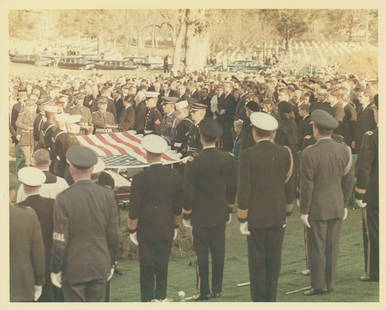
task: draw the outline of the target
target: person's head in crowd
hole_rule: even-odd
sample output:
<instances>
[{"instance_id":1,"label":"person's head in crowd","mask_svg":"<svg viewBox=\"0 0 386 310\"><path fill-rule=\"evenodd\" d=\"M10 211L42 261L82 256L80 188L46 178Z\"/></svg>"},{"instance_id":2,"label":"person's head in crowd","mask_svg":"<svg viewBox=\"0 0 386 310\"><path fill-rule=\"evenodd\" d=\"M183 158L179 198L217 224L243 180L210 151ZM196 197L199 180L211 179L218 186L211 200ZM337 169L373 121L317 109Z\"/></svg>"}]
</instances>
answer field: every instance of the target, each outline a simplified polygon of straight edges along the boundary
<instances>
[{"instance_id":1,"label":"person's head in crowd","mask_svg":"<svg viewBox=\"0 0 386 310\"><path fill-rule=\"evenodd\" d=\"M41 93L39 88L35 88L32 90L32 94L38 97L39 98Z\"/></svg>"},{"instance_id":2,"label":"person's head in crowd","mask_svg":"<svg viewBox=\"0 0 386 310\"><path fill-rule=\"evenodd\" d=\"M301 102L302 92L301 90L295 90L293 93L292 97L291 98L292 102L296 104L299 104Z\"/></svg>"},{"instance_id":3,"label":"person's head in crowd","mask_svg":"<svg viewBox=\"0 0 386 310\"><path fill-rule=\"evenodd\" d=\"M196 89L196 85L193 81L189 81L186 85L186 89L191 93Z\"/></svg>"},{"instance_id":4,"label":"person's head in crowd","mask_svg":"<svg viewBox=\"0 0 386 310\"><path fill-rule=\"evenodd\" d=\"M162 83L162 89L165 93L166 92L169 90L170 86L169 82L165 81Z\"/></svg>"},{"instance_id":5,"label":"person's head in crowd","mask_svg":"<svg viewBox=\"0 0 386 310\"><path fill-rule=\"evenodd\" d=\"M191 106L190 114L191 118L195 124L199 124L201 121L205 116L206 112L206 105L198 103L193 103Z\"/></svg>"},{"instance_id":6,"label":"person's head in crowd","mask_svg":"<svg viewBox=\"0 0 386 310\"><path fill-rule=\"evenodd\" d=\"M294 114L294 107L290 102L282 101L278 103L278 112L280 119L292 119L295 117Z\"/></svg>"},{"instance_id":7,"label":"person's head in crowd","mask_svg":"<svg viewBox=\"0 0 386 310\"><path fill-rule=\"evenodd\" d=\"M200 91L202 98L202 99L206 99L209 95L209 91L208 88L204 87L200 90Z\"/></svg>"},{"instance_id":8,"label":"person's head in crowd","mask_svg":"<svg viewBox=\"0 0 386 310\"><path fill-rule=\"evenodd\" d=\"M146 97L146 107L149 109L155 108L157 106L158 98L159 93L157 92L147 92L145 93Z\"/></svg>"},{"instance_id":9,"label":"person's head in crowd","mask_svg":"<svg viewBox=\"0 0 386 310\"><path fill-rule=\"evenodd\" d=\"M40 148L33 153L32 160L32 166L43 171L48 171L51 164L50 154L48 150L43 148Z\"/></svg>"},{"instance_id":10,"label":"person's head in crowd","mask_svg":"<svg viewBox=\"0 0 386 310\"><path fill-rule=\"evenodd\" d=\"M18 179L14 173L10 172L9 175L9 200L10 204L13 202L16 196L17 189L19 185Z\"/></svg>"},{"instance_id":11,"label":"person's head in crowd","mask_svg":"<svg viewBox=\"0 0 386 310\"><path fill-rule=\"evenodd\" d=\"M152 134L148 135L147 135L142 139L141 144L144 149L146 152L146 156L147 162L151 164L154 163L159 163L161 162L161 158L163 153L166 152L168 145L165 139L160 136Z\"/></svg>"},{"instance_id":12,"label":"person's head in crowd","mask_svg":"<svg viewBox=\"0 0 386 310\"><path fill-rule=\"evenodd\" d=\"M26 101L25 107L25 111L32 114L33 113L35 113L36 109L36 105L34 104L34 100L31 100L29 97Z\"/></svg>"},{"instance_id":13,"label":"person's head in crowd","mask_svg":"<svg viewBox=\"0 0 386 310\"><path fill-rule=\"evenodd\" d=\"M258 102L258 101L253 100L255 101L249 101L245 106L246 110L246 114L248 117L254 112L259 112L261 109Z\"/></svg>"},{"instance_id":14,"label":"person's head in crowd","mask_svg":"<svg viewBox=\"0 0 386 310\"><path fill-rule=\"evenodd\" d=\"M278 123L276 119L271 115L267 113L261 112L255 112L250 115L251 126L252 125L253 127L252 132L254 140L257 142L263 139L273 140L275 136L276 131L278 127Z\"/></svg>"},{"instance_id":15,"label":"person's head in crowd","mask_svg":"<svg viewBox=\"0 0 386 310\"><path fill-rule=\"evenodd\" d=\"M45 108L48 103L49 105L50 99L47 97L43 98L42 98L38 100L36 104L37 104L38 112L42 114L45 114Z\"/></svg>"},{"instance_id":16,"label":"person's head in crowd","mask_svg":"<svg viewBox=\"0 0 386 310\"><path fill-rule=\"evenodd\" d=\"M241 93L240 89L239 88L235 88L233 92L233 95L236 101L238 101L240 99Z\"/></svg>"},{"instance_id":17,"label":"person's head in crowd","mask_svg":"<svg viewBox=\"0 0 386 310\"><path fill-rule=\"evenodd\" d=\"M318 110L314 110L311 114L311 119L313 126L313 134L316 140L318 140L321 138L326 137L330 137L333 133L334 129L335 129L339 126L339 122L330 114L327 112L323 110L317 109Z\"/></svg>"},{"instance_id":18,"label":"person's head in crowd","mask_svg":"<svg viewBox=\"0 0 386 310\"><path fill-rule=\"evenodd\" d=\"M108 101L107 98L103 97L100 97L97 102L98 106L98 110L103 113L105 113L107 110Z\"/></svg>"},{"instance_id":19,"label":"person's head in crowd","mask_svg":"<svg viewBox=\"0 0 386 310\"><path fill-rule=\"evenodd\" d=\"M176 119L178 120L182 120L188 117L189 115L189 105L187 101L185 100L186 101L181 101L176 103Z\"/></svg>"},{"instance_id":20,"label":"person's head in crowd","mask_svg":"<svg viewBox=\"0 0 386 310\"><path fill-rule=\"evenodd\" d=\"M161 88L161 83L157 81L153 83L154 91L159 92L160 92Z\"/></svg>"},{"instance_id":21,"label":"person's head in crowd","mask_svg":"<svg viewBox=\"0 0 386 310\"><path fill-rule=\"evenodd\" d=\"M104 86L101 90L100 92L100 96L107 97L109 97L110 93L110 91L108 87Z\"/></svg>"},{"instance_id":22,"label":"person's head in crowd","mask_svg":"<svg viewBox=\"0 0 386 310\"><path fill-rule=\"evenodd\" d=\"M81 92L74 94L74 103L76 106L81 107L83 104L85 97L85 93Z\"/></svg>"},{"instance_id":23,"label":"person's head in crowd","mask_svg":"<svg viewBox=\"0 0 386 310\"><path fill-rule=\"evenodd\" d=\"M181 83L178 87L178 94L180 97L184 95L186 92L186 87Z\"/></svg>"},{"instance_id":24,"label":"person's head in crowd","mask_svg":"<svg viewBox=\"0 0 386 310\"><path fill-rule=\"evenodd\" d=\"M357 97L360 103L363 107L365 107L370 104L373 98L371 91L369 89L361 88L357 92L358 97Z\"/></svg>"},{"instance_id":25,"label":"person's head in crowd","mask_svg":"<svg viewBox=\"0 0 386 310\"><path fill-rule=\"evenodd\" d=\"M216 88L216 92L215 92L217 97L220 97L224 92L224 87L220 85Z\"/></svg>"},{"instance_id":26,"label":"person's head in crowd","mask_svg":"<svg viewBox=\"0 0 386 310\"><path fill-rule=\"evenodd\" d=\"M34 104L38 104L37 103L39 99L39 97L33 94L32 93L29 97L29 98Z\"/></svg>"},{"instance_id":27,"label":"person's head in crowd","mask_svg":"<svg viewBox=\"0 0 386 310\"><path fill-rule=\"evenodd\" d=\"M78 145L74 145L67 150L66 154L66 158L69 165L69 172L75 182L82 179L91 179L91 173L92 175L94 165L97 163L97 157L94 151L86 147Z\"/></svg>"},{"instance_id":28,"label":"person's head in crowd","mask_svg":"<svg viewBox=\"0 0 386 310\"><path fill-rule=\"evenodd\" d=\"M276 114L276 106L270 98L266 98L263 100L262 107L262 111L269 114L274 115Z\"/></svg>"},{"instance_id":29,"label":"person's head in crowd","mask_svg":"<svg viewBox=\"0 0 386 310\"><path fill-rule=\"evenodd\" d=\"M129 86L128 91L128 95L131 96L135 96L137 93L137 89L134 85L130 85L132 86Z\"/></svg>"},{"instance_id":30,"label":"person's head in crowd","mask_svg":"<svg viewBox=\"0 0 386 310\"><path fill-rule=\"evenodd\" d=\"M218 122L218 121L211 118L205 118L200 122L199 126L200 140L202 146L205 147L211 146L215 146L218 139L222 137L223 133L223 130L221 126Z\"/></svg>"},{"instance_id":31,"label":"person's head in crowd","mask_svg":"<svg viewBox=\"0 0 386 310\"><path fill-rule=\"evenodd\" d=\"M229 94L233 91L233 87L231 82L225 82L224 85L224 92L225 94Z\"/></svg>"},{"instance_id":32,"label":"person's head in crowd","mask_svg":"<svg viewBox=\"0 0 386 310\"><path fill-rule=\"evenodd\" d=\"M283 87L278 89L278 102L283 102L281 101L288 102L290 99L288 88Z\"/></svg>"},{"instance_id":33,"label":"person's head in crowd","mask_svg":"<svg viewBox=\"0 0 386 310\"><path fill-rule=\"evenodd\" d=\"M170 89L171 89L175 91L177 91L177 82L178 81L174 80L170 83Z\"/></svg>"},{"instance_id":34,"label":"person's head in crowd","mask_svg":"<svg viewBox=\"0 0 386 310\"><path fill-rule=\"evenodd\" d=\"M34 167L23 167L25 168L21 168L18 172L18 176L19 182L23 184L23 189L24 193L28 196L31 195L38 194L42 184L46 181L46 177L44 173L39 169Z\"/></svg>"},{"instance_id":35,"label":"person's head in crowd","mask_svg":"<svg viewBox=\"0 0 386 310\"><path fill-rule=\"evenodd\" d=\"M172 97L168 97L166 98L162 98L162 107L164 115L169 115L175 111L175 104L177 103L178 99L179 98Z\"/></svg>"},{"instance_id":36,"label":"person's head in crowd","mask_svg":"<svg viewBox=\"0 0 386 310\"><path fill-rule=\"evenodd\" d=\"M328 100L328 96L329 98L328 92L326 88L321 87L317 92L317 100L322 103L327 102Z\"/></svg>"},{"instance_id":37,"label":"person's head in crowd","mask_svg":"<svg viewBox=\"0 0 386 310\"><path fill-rule=\"evenodd\" d=\"M303 118L309 115L310 105L306 103L302 103L299 107L299 115Z\"/></svg>"}]
</instances>

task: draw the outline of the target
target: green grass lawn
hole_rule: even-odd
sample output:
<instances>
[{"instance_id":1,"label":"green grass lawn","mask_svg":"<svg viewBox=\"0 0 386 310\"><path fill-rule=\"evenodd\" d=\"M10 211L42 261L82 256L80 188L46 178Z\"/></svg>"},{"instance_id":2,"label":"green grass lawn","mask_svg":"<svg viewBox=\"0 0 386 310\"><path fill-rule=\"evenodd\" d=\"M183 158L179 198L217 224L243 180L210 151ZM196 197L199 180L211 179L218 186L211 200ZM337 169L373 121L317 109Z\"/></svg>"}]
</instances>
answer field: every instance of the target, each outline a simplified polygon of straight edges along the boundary
<instances>
[{"instance_id":1,"label":"green grass lawn","mask_svg":"<svg viewBox=\"0 0 386 310\"><path fill-rule=\"evenodd\" d=\"M362 275L364 263L363 254L361 219L361 210L349 210L349 215L343 226L340 245L335 292L328 295L305 297L302 292L285 296L285 292L304 287L309 286L309 276L303 276L300 272L305 268L303 228L297 211L289 218L283 246L281 275L279 279L278 292L278 302L377 302L379 298L379 283L367 283L357 280ZM246 239L239 232L239 226L236 220L227 226L226 239L226 250L223 291L223 296L215 301L222 302L235 302L250 301L249 287L237 287L236 283L248 282L248 263ZM179 300L176 293L181 290L186 291L186 297L197 293L195 286L195 266L189 266L189 262L194 258L193 252L180 256L175 250L169 264L168 285L168 298ZM111 302L140 302L139 275L139 265L137 260L125 259L119 262L119 267L125 274L120 276L114 275L111 285ZM122 224L124 224L128 213L122 210L121 217Z\"/></svg>"}]
</instances>

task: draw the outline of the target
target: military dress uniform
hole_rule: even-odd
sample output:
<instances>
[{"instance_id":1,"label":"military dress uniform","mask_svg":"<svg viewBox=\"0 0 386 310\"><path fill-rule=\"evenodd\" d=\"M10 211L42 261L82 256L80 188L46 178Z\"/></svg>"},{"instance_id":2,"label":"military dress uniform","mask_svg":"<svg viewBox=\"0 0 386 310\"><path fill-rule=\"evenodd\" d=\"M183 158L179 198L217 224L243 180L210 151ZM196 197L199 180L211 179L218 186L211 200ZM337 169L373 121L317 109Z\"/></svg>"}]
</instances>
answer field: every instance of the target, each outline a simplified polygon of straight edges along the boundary
<instances>
[{"instance_id":1,"label":"military dress uniform","mask_svg":"<svg viewBox=\"0 0 386 310\"><path fill-rule=\"evenodd\" d=\"M61 273L64 301L75 301L104 302L106 289L106 281L117 258L119 246L117 206L115 198L111 190L104 188L88 179L83 179L78 181L57 196L54 207L54 225L51 276ZM78 146L73 146L66 153L67 160L75 167L86 170L96 164L97 158L94 152L86 147Z\"/></svg>"},{"instance_id":2,"label":"military dress uniform","mask_svg":"<svg viewBox=\"0 0 386 310\"><path fill-rule=\"evenodd\" d=\"M15 124L17 128L17 133L20 137L19 144L24 153L26 165L31 165L32 157L33 152L34 148L33 125L35 117L35 113L31 113L24 111L19 114Z\"/></svg>"},{"instance_id":3,"label":"military dress uniform","mask_svg":"<svg viewBox=\"0 0 386 310\"><path fill-rule=\"evenodd\" d=\"M111 126L115 125L114 115L109 112L105 112L97 111L92 113L92 123L95 129L95 133L103 133L112 132L112 128L106 126Z\"/></svg>"},{"instance_id":4,"label":"military dress uniform","mask_svg":"<svg viewBox=\"0 0 386 310\"><path fill-rule=\"evenodd\" d=\"M141 302L147 302L155 299L162 300L166 298L167 290L167 279L168 265L174 233L176 225L176 217L180 216L182 208L183 184L182 179L178 171L167 166L163 166L161 162L150 163L150 167L135 175L131 187L131 197L129 207L129 217L131 221L139 221L136 229L130 230L129 228L130 233L136 233L139 249L140 280L141 298ZM160 154L167 150L167 143L163 138L153 135L148 135L143 139L142 144L145 150L152 153Z\"/></svg>"},{"instance_id":5,"label":"military dress uniform","mask_svg":"<svg viewBox=\"0 0 386 310\"><path fill-rule=\"evenodd\" d=\"M118 126L119 131L127 131L135 128L135 110L133 106L129 106L127 107L122 109L122 110L120 114Z\"/></svg>"},{"instance_id":6,"label":"military dress uniform","mask_svg":"<svg viewBox=\"0 0 386 310\"><path fill-rule=\"evenodd\" d=\"M174 140L173 142L172 131L173 127L176 120L175 112L174 111L168 115L165 115L162 120L161 125L161 135L164 139L165 138L169 145L173 145Z\"/></svg>"},{"instance_id":7,"label":"military dress uniform","mask_svg":"<svg viewBox=\"0 0 386 310\"><path fill-rule=\"evenodd\" d=\"M145 121L144 130L145 134L153 133L159 135L161 135L161 127L162 115L160 111L155 107L148 109L147 110L145 117Z\"/></svg>"},{"instance_id":8,"label":"military dress uniform","mask_svg":"<svg viewBox=\"0 0 386 310\"><path fill-rule=\"evenodd\" d=\"M308 252L312 289L305 292L305 295L323 294L334 290L335 274L339 244L341 224L347 210L345 210L351 195L354 183L354 171L351 156L351 151L346 145L336 142L330 137L320 138L315 144L308 147L302 152L301 159L300 182L300 209L303 219L307 219L310 226L307 230ZM317 126L330 130L337 128L339 124L327 111L316 110L311 114L311 118Z\"/></svg>"},{"instance_id":9,"label":"military dress uniform","mask_svg":"<svg viewBox=\"0 0 386 310\"><path fill-rule=\"evenodd\" d=\"M135 121L134 128L138 134L143 134L144 132L145 124L145 120L147 111L146 104L146 100L143 100L143 101L136 105L135 108Z\"/></svg>"},{"instance_id":10,"label":"military dress uniform","mask_svg":"<svg viewBox=\"0 0 386 310\"><path fill-rule=\"evenodd\" d=\"M240 225L245 227L249 232L243 234L247 234L250 287L251 299L255 302L276 302L277 285L281 267L281 260L282 244L284 236L287 211L286 206L293 203L294 197L292 176L294 164L291 151L287 148L273 143L269 138L262 138L255 145L241 152L239 172L238 197L238 210ZM277 121L271 116L262 112L254 112L250 117L253 126L266 131L273 131L277 129Z\"/></svg>"},{"instance_id":11,"label":"military dress uniform","mask_svg":"<svg viewBox=\"0 0 386 310\"><path fill-rule=\"evenodd\" d=\"M355 191L355 195L358 200L362 200L368 205L363 208L363 223L364 243L365 265L365 276L361 277L361 280L368 281L379 281L379 179L378 146L378 128L373 131L366 132L363 138L359 156L357 176L357 181Z\"/></svg>"},{"instance_id":12,"label":"military dress uniform","mask_svg":"<svg viewBox=\"0 0 386 310\"><path fill-rule=\"evenodd\" d=\"M237 167L236 162L230 154L217 150L213 144L213 147L204 148L193 160L186 165L184 179L184 187L185 193L183 211L185 220L191 219L193 238L193 246L196 253L199 272L199 284L200 294L199 299L203 300L213 297L218 297L222 291L224 263L225 249L225 229L226 223L229 219L229 206L234 204L237 184L236 183ZM200 133L209 137L218 138L222 136L222 129L218 122L212 119L206 118L200 124ZM211 290L209 283L209 252L211 253L212 265Z\"/></svg>"},{"instance_id":13,"label":"military dress uniform","mask_svg":"<svg viewBox=\"0 0 386 310\"><path fill-rule=\"evenodd\" d=\"M188 144L190 128L194 125L193 121L189 118L187 117L180 121L175 128L174 141L172 149L176 150L177 152L182 154L182 158L186 156L188 152Z\"/></svg>"}]
</instances>

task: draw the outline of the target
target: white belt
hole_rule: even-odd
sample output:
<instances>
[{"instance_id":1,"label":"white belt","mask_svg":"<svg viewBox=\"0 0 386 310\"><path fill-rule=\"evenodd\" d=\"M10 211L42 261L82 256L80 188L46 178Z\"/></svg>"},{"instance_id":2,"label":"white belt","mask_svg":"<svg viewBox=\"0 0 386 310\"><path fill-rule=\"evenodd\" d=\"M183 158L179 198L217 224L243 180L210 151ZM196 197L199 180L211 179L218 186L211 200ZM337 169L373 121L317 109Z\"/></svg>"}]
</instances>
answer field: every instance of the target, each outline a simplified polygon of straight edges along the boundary
<instances>
[{"instance_id":1,"label":"white belt","mask_svg":"<svg viewBox=\"0 0 386 310\"><path fill-rule=\"evenodd\" d=\"M97 128L95 132L98 133L107 133L112 132L112 129L109 129Z\"/></svg>"}]
</instances>

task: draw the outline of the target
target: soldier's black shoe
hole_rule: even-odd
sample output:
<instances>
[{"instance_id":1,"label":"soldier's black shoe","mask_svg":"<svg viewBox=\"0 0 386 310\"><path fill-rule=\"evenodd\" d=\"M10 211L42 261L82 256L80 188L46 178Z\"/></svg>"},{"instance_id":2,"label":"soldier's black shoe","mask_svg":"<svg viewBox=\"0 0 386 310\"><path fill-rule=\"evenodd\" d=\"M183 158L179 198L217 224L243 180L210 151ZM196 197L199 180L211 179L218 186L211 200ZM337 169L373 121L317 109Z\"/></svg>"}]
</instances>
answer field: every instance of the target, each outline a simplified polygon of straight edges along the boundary
<instances>
[{"instance_id":1,"label":"soldier's black shoe","mask_svg":"<svg viewBox=\"0 0 386 310\"><path fill-rule=\"evenodd\" d=\"M304 292L304 296L322 295L326 294L327 292L327 290L325 289L315 289L311 288L311 289Z\"/></svg>"}]
</instances>

